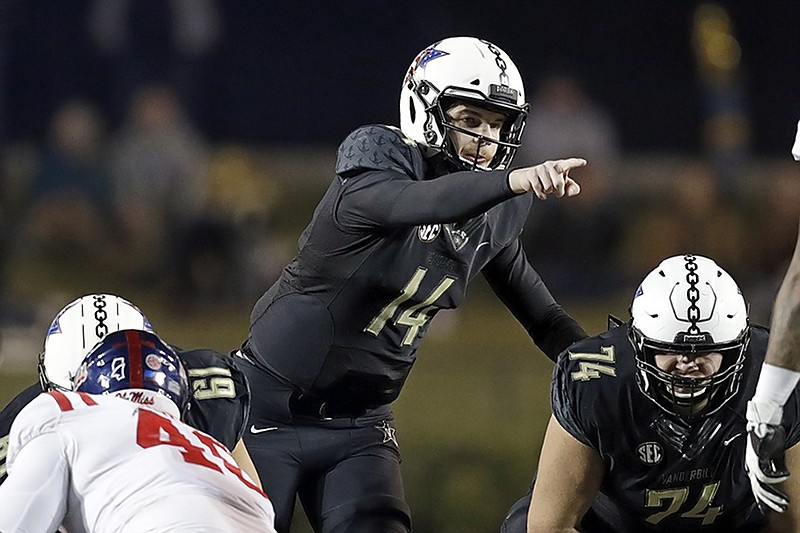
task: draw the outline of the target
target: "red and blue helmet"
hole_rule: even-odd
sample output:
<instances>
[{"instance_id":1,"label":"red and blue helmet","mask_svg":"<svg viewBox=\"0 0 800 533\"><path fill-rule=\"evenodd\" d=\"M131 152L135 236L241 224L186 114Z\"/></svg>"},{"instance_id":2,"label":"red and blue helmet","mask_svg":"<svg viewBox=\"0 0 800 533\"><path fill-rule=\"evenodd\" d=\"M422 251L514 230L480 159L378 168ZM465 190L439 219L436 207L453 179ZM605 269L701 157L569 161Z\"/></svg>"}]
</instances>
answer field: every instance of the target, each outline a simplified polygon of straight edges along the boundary
<instances>
[{"instance_id":1,"label":"red and blue helmet","mask_svg":"<svg viewBox=\"0 0 800 533\"><path fill-rule=\"evenodd\" d=\"M107 334L84 358L73 379L74 390L94 394L111 394L179 416L185 412L191 394L186 372L175 351L154 333L149 331L128 329ZM177 408L177 412L168 404L163 401L168 400Z\"/></svg>"}]
</instances>

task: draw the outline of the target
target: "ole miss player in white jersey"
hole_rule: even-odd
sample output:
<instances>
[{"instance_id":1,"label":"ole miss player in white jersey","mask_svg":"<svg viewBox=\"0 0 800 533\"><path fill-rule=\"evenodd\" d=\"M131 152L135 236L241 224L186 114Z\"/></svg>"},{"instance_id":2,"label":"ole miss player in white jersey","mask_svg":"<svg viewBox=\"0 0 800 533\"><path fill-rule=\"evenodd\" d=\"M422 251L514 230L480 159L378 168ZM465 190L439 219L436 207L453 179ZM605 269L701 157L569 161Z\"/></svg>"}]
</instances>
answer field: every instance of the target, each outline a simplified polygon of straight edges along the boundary
<instances>
[{"instance_id":1,"label":"ole miss player in white jersey","mask_svg":"<svg viewBox=\"0 0 800 533\"><path fill-rule=\"evenodd\" d=\"M0 488L0 531L56 531L61 524L71 533L86 531L116 532L127 531L214 532L275 531L273 506L254 481L241 470L223 444L181 421L190 394L185 370L174 351L153 333L139 330L123 330L107 335L85 358L74 378L74 392L51 391L36 397L19 414L11 428L8 447L8 479Z\"/></svg>"}]
</instances>

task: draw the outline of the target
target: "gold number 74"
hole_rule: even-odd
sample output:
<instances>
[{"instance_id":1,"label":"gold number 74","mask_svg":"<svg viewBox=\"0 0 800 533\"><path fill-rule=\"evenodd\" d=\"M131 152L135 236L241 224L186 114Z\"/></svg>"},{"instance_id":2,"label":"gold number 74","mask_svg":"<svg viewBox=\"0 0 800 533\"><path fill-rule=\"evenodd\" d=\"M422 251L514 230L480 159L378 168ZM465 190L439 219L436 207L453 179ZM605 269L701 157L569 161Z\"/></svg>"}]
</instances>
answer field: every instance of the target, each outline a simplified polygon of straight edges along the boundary
<instances>
[{"instance_id":1,"label":"gold number 74","mask_svg":"<svg viewBox=\"0 0 800 533\"><path fill-rule=\"evenodd\" d=\"M669 516L678 512L686 501L689 493L688 486L674 489L648 490L646 494L646 507L661 507L665 501L669 501L666 509L655 513L646 518L647 522L655 525ZM681 514L681 518L697 518L702 520L702 525L710 525L722 512L723 506L709 507L719 487L719 482L704 485L700 498L691 509Z\"/></svg>"},{"instance_id":2,"label":"gold number 74","mask_svg":"<svg viewBox=\"0 0 800 533\"><path fill-rule=\"evenodd\" d=\"M615 354L613 345L599 348L602 353L589 353L569 352L569 360L579 360L579 370L570 374L573 381L588 381L592 379L600 378L602 374L616 377L616 371L613 365L615 364Z\"/></svg>"}]
</instances>

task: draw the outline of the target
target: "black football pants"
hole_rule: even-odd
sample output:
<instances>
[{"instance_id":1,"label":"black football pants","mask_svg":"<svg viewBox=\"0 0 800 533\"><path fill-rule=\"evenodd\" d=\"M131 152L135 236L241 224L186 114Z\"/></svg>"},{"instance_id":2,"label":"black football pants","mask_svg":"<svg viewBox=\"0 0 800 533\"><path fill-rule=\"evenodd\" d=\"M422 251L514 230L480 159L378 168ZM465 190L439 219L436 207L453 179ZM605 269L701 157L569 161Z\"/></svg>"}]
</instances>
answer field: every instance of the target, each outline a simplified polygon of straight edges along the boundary
<instances>
[{"instance_id":1,"label":"black football pants","mask_svg":"<svg viewBox=\"0 0 800 533\"><path fill-rule=\"evenodd\" d=\"M290 423L251 417L244 436L245 443L276 513L276 528L279 533L289 533L296 495L300 500L313 529L319 533L406 533L411 531L410 512L405 502L400 467L400 457L390 415L386 420L368 423L360 427L341 420L331 421L329 425Z\"/></svg>"}]
</instances>

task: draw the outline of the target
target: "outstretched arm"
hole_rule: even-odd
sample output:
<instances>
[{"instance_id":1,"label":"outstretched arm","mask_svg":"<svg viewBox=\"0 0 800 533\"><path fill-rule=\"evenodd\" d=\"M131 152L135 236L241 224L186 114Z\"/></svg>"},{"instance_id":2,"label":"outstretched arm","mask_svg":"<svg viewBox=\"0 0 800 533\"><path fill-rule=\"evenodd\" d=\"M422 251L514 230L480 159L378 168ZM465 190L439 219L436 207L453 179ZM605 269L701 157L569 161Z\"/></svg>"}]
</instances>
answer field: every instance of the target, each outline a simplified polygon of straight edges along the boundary
<instances>
[{"instance_id":1,"label":"outstretched arm","mask_svg":"<svg viewBox=\"0 0 800 533\"><path fill-rule=\"evenodd\" d=\"M771 325L771 333L765 358L754 395L747 407L748 439L745 461L750 475L755 497L759 503L781 510L787 505L780 492L770 488L786 479L790 471L783 462L782 431L779 425L783 416L783 408L800 380L800 231L794 253L774 304ZM800 121L792 153L794 158L800 162ZM777 507L769 505L776 502Z\"/></svg>"},{"instance_id":2,"label":"outstretched arm","mask_svg":"<svg viewBox=\"0 0 800 533\"><path fill-rule=\"evenodd\" d=\"M569 175L570 170L586 165L586 160L577 158L548 161L535 166L506 171L477 172L463 171L445 175L434 179L419 181L399 172L385 170L364 172L350 176L346 181L337 211L337 221L347 227L400 227L430 223L447 223L473 217L508 199L520 194L531 193L544 200L550 195L571 197L580 193L580 186Z\"/></svg>"},{"instance_id":3,"label":"outstretched arm","mask_svg":"<svg viewBox=\"0 0 800 533\"><path fill-rule=\"evenodd\" d=\"M69 485L69 466L64 455L60 439L54 432L36 437L20 449L9 468L9 477L0 487L0 532L32 531L55 532L61 523L66 513L66 501Z\"/></svg>"},{"instance_id":4,"label":"outstretched arm","mask_svg":"<svg viewBox=\"0 0 800 533\"><path fill-rule=\"evenodd\" d=\"M769 364L795 371L800 371L800 231L793 256L777 296L774 306L771 324L771 333L765 360L765 364Z\"/></svg>"},{"instance_id":5,"label":"outstretched arm","mask_svg":"<svg viewBox=\"0 0 800 533\"><path fill-rule=\"evenodd\" d=\"M577 532L576 528L598 491L604 476L605 464L597 452L579 441L562 428L554 416L551 416L540 455L537 476L528 513L527 533L538 533Z\"/></svg>"}]
</instances>

